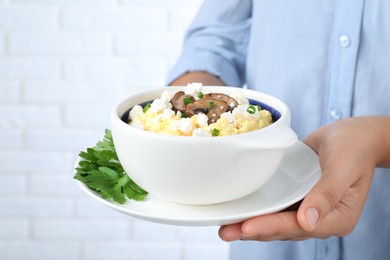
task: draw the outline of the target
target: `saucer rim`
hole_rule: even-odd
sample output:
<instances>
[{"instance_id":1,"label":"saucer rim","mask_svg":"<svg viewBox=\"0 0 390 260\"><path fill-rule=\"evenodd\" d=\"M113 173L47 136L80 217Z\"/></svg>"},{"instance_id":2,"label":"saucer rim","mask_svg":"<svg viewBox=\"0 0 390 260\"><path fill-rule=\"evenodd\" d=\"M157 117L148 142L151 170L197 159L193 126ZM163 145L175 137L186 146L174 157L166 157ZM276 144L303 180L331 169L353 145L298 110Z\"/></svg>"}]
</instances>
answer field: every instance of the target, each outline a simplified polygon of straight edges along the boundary
<instances>
[{"instance_id":1,"label":"saucer rim","mask_svg":"<svg viewBox=\"0 0 390 260\"><path fill-rule=\"evenodd\" d=\"M318 163L318 169L313 169L307 176L310 177L299 185L300 193L292 198L287 197L283 200L274 204L270 207L243 213L231 214L224 216L215 216L202 218L196 217L193 218L189 217L184 218L168 216L161 216L149 212L143 212L136 209L137 207L130 208L126 207L134 203L134 205L138 205L156 203L168 203L173 206L181 208L185 207L196 208L203 208L216 205L202 206L185 205L173 202L167 202L151 194L147 195L146 200L142 201L127 200L123 205L103 198L80 181L77 180L79 187L89 196L108 207L121 213L139 219L151 222L170 225L181 226L217 226L238 223L243 221L252 217L278 212L286 208L303 199L320 178L322 174ZM310 149L315 158L318 160L317 154L301 141L296 141L298 142L288 149ZM77 157L75 164L77 166L81 158ZM226 202L218 205L228 205L233 202ZM283 158L281 165L282 165L286 158ZM235 202L243 199L243 198L235 200Z\"/></svg>"}]
</instances>

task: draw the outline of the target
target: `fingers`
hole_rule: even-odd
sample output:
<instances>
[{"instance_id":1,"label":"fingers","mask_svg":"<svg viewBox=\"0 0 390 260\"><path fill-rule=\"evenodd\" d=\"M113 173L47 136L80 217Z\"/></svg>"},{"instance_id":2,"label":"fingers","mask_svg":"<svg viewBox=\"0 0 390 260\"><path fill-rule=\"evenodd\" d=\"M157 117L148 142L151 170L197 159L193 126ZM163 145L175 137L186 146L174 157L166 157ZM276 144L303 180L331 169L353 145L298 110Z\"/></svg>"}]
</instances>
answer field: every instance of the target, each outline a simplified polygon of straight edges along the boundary
<instances>
[{"instance_id":1,"label":"fingers","mask_svg":"<svg viewBox=\"0 0 390 260\"><path fill-rule=\"evenodd\" d=\"M241 225L241 223L236 223L238 224L235 224L223 226L219 229L219 233L218 233L221 239L228 242L238 240L242 238Z\"/></svg>"},{"instance_id":2,"label":"fingers","mask_svg":"<svg viewBox=\"0 0 390 260\"><path fill-rule=\"evenodd\" d=\"M247 220L242 223L225 226L221 227L219 231L219 235L223 241L246 240L254 240L266 242L266 241L281 240L303 240L309 238L310 234L301 228L296 219L296 212L290 211L288 212L283 212L262 216L255 217L251 219Z\"/></svg>"},{"instance_id":3,"label":"fingers","mask_svg":"<svg viewBox=\"0 0 390 260\"><path fill-rule=\"evenodd\" d=\"M248 220L243 223L241 228L242 232L243 239L250 239L256 237L256 240L264 241L268 241L271 239L277 238L280 240L290 239L296 237L307 237L307 232L300 227L296 217L296 211L289 211L287 212L278 212L280 213L256 217Z\"/></svg>"},{"instance_id":4,"label":"fingers","mask_svg":"<svg viewBox=\"0 0 390 260\"><path fill-rule=\"evenodd\" d=\"M362 211L369 188L370 181L360 177L358 173L358 169L350 169L346 175L342 170L340 173L333 170L325 171L321 179L303 201L297 211L288 211L280 212L268 215L255 217L246 221L241 224L237 224L221 227L219 234L222 239L226 241L231 241L239 239L246 240L271 241L274 240L302 240L312 237L325 239L331 236L343 236L348 234L352 231L358 220Z\"/></svg>"}]
</instances>

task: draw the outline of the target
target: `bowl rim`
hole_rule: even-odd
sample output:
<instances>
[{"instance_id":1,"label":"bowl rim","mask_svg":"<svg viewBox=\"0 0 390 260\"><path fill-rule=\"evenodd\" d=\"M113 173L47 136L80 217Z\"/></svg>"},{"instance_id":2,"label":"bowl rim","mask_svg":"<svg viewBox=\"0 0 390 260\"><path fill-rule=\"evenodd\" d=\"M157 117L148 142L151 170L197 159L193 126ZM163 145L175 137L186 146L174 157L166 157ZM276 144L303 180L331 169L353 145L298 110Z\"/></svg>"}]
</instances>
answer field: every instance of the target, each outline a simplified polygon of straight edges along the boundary
<instances>
[{"instance_id":1,"label":"bowl rim","mask_svg":"<svg viewBox=\"0 0 390 260\"><path fill-rule=\"evenodd\" d=\"M163 134L142 130L125 123L121 118L124 112L130 108L131 106L155 99L160 97L162 92L171 88L173 88L178 91L183 90L187 87L185 86L176 86L172 87L162 87L143 90L135 92L124 98L114 105L111 112L111 126L115 124L126 129L130 133L132 133L150 138L170 140L171 141L186 140L186 142L219 142L228 139L232 140L235 139L242 139L242 137L255 137L259 135L266 135L271 132L272 132L281 127L286 127L290 128L290 116L291 118L290 110L286 104L281 100L266 93L250 89L244 88L225 86L203 86L203 88L213 92L218 91L222 91L222 93L226 93L237 90L243 91L243 97L264 103L278 111L280 114L280 118L272 124L260 129L235 135L212 137L205 137L191 138L191 136L180 136ZM142 98L143 101L139 102L130 102L133 100ZM257 97L251 97L253 96L259 96ZM124 110L123 107L127 107ZM263 101L264 99L268 101Z\"/></svg>"}]
</instances>

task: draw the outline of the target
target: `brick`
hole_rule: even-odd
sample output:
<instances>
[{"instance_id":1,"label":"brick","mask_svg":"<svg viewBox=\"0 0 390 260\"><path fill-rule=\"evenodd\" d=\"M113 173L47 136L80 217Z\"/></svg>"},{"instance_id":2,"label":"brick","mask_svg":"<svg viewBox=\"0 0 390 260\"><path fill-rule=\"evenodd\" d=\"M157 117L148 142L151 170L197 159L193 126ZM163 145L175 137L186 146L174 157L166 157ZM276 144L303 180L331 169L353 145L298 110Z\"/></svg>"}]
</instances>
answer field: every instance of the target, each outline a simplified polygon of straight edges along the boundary
<instances>
[{"instance_id":1,"label":"brick","mask_svg":"<svg viewBox=\"0 0 390 260\"><path fill-rule=\"evenodd\" d=\"M45 58L37 57L33 58L29 57L2 57L0 60L0 79L15 79L19 80L30 79L50 79L59 78L61 75L60 60L55 58Z\"/></svg>"},{"instance_id":2,"label":"brick","mask_svg":"<svg viewBox=\"0 0 390 260\"><path fill-rule=\"evenodd\" d=\"M18 149L22 148L23 142L23 140L22 131L18 129L14 129L7 127L3 125L3 120L0 120L0 147L3 149Z\"/></svg>"},{"instance_id":3,"label":"brick","mask_svg":"<svg viewBox=\"0 0 390 260\"><path fill-rule=\"evenodd\" d=\"M91 260L108 259L124 259L161 260L180 260L180 245L177 243L167 243L163 241L153 242L128 242L118 241L116 242L104 242L99 243L87 242L84 249L85 255L84 254L85 259Z\"/></svg>"},{"instance_id":4,"label":"brick","mask_svg":"<svg viewBox=\"0 0 390 260\"><path fill-rule=\"evenodd\" d=\"M64 74L67 79L80 79L91 80L95 79L110 80L121 80L126 87L139 86L158 86L164 84L167 73L167 65L164 59L141 57L140 58L122 59L78 59L66 60L64 63Z\"/></svg>"},{"instance_id":5,"label":"brick","mask_svg":"<svg viewBox=\"0 0 390 260\"><path fill-rule=\"evenodd\" d=\"M141 92L158 87L162 87L166 85L163 84L157 84L153 85L147 85L149 86L142 85L132 86L130 85L122 88L121 91L121 96L123 99L131 95L137 94L137 93Z\"/></svg>"},{"instance_id":6,"label":"brick","mask_svg":"<svg viewBox=\"0 0 390 260\"><path fill-rule=\"evenodd\" d=\"M29 191L34 195L81 195L82 192L73 176L69 174L70 175L64 176L50 176L44 175L34 176L30 176L28 185ZM0 179L1 181L1 176Z\"/></svg>"},{"instance_id":7,"label":"brick","mask_svg":"<svg viewBox=\"0 0 390 260\"><path fill-rule=\"evenodd\" d=\"M54 149L67 150L71 149L76 151L83 150L92 145L96 144L104 135L104 130L96 131L82 130L74 129L54 128L56 129L32 129L26 132L24 137L25 141L25 146L29 149L39 149L48 150Z\"/></svg>"},{"instance_id":8,"label":"brick","mask_svg":"<svg viewBox=\"0 0 390 260\"><path fill-rule=\"evenodd\" d=\"M51 199L24 197L26 198L0 198L0 215L4 217L51 217L70 216L72 212L73 206L72 200L68 199L54 198L49 198Z\"/></svg>"},{"instance_id":9,"label":"brick","mask_svg":"<svg viewBox=\"0 0 390 260\"><path fill-rule=\"evenodd\" d=\"M26 181L24 176L0 176L0 195L13 195L24 194L26 191Z\"/></svg>"},{"instance_id":10,"label":"brick","mask_svg":"<svg viewBox=\"0 0 390 260\"><path fill-rule=\"evenodd\" d=\"M8 128L12 129L32 126L37 127L46 127L61 126L61 114L59 106L49 105L42 105L37 106L29 105L0 105L0 115L1 121L0 125L3 128Z\"/></svg>"},{"instance_id":11,"label":"brick","mask_svg":"<svg viewBox=\"0 0 390 260\"><path fill-rule=\"evenodd\" d=\"M65 106L64 111L64 124L67 126L90 127L98 127L101 129L110 128L110 124L109 120L111 111L113 107L113 104L96 104L84 105L69 105Z\"/></svg>"},{"instance_id":12,"label":"brick","mask_svg":"<svg viewBox=\"0 0 390 260\"><path fill-rule=\"evenodd\" d=\"M65 8L62 15L63 25L65 29L80 30L103 30L118 31L123 30L127 33L130 31L141 31L145 30L150 31L161 31L167 29L167 14L164 8L146 7L148 8L134 6L128 7L121 6L99 7L88 6L84 8L79 6L75 7Z\"/></svg>"},{"instance_id":13,"label":"brick","mask_svg":"<svg viewBox=\"0 0 390 260\"><path fill-rule=\"evenodd\" d=\"M28 238L30 234L30 224L28 220L24 219L9 219L4 218L0 219L0 239L21 239Z\"/></svg>"},{"instance_id":14,"label":"brick","mask_svg":"<svg viewBox=\"0 0 390 260\"><path fill-rule=\"evenodd\" d=\"M0 241L0 259L18 259L41 260L45 259L68 260L73 260L80 259L80 245L76 242L71 242L57 241L53 242L45 241Z\"/></svg>"},{"instance_id":15,"label":"brick","mask_svg":"<svg viewBox=\"0 0 390 260\"><path fill-rule=\"evenodd\" d=\"M27 151L29 150L21 151L11 151L0 151L0 157L2 160L1 171L7 172L8 171L19 171L31 173L38 172L49 172L53 173L60 172L73 172L73 166L77 155L64 152L48 151Z\"/></svg>"},{"instance_id":16,"label":"brick","mask_svg":"<svg viewBox=\"0 0 390 260\"><path fill-rule=\"evenodd\" d=\"M202 242L213 243L221 243L221 240L218 235L218 231L219 227L195 227L197 228L189 227L182 227L181 230L181 237L182 241Z\"/></svg>"},{"instance_id":17,"label":"brick","mask_svg":"<svg viewBox=\"0 0 390 260\"><path fill-rule=\"evenodd\" d=\"M127 239L130 233L129 224L127 221L111 221L108 219L104 221L100 220L99 221L93 220L85 220L81 219L79 220L38 220L33 223L33 237L40 239L86 239L90 240L101 239Z\"/></svg>"},{"instance_id":18,"label":"brick","mask_svg":"<svg viewBox=\"0 0 390 260\"><path fill-rule=\"evenodd\" d=\"M20 90L20 83L16 81L6 81L0 80L0 101L4 104L3 102L15 102L20 100L21 91Z\"/></svg>"},{"instance_id":19,"label":"brick","mask_svg":"<svg viewBox=\"0 0 390 260\"><path fill-rule=\"evenodd\" d=\"M85 218L85 217L97 219L101 218L108 219L106 218L113 219L119 219L128 221L132 221L134 220L130 217L124 214L111 209L99 202L92 199L88 197L87 199L78 199L76 202L76 216Z\"/></svg>"},{"instance_id":20,"label":"brick","mask_svg":"<svg viewBox=\"0 0 390 260\"><path fill-rule=\"evenodd\" d=\"M43 54L47 55L54 54L77 54L86 55L97 54L102 55L110 53L112 48L110 35L105 33L81 33L83 34L72 32L17 32L15 33L10 33L9 38L9 51L13 54Z\"/></svg>"},{"instance_id":21,"label":"brick","mask_svg":"<svg viewBox=\"0 0 390 260\"><path fill-rule=\"evenodd\" d=\"M148 57L163 56L177 56L181 53L182 39L182 34L178 33L137 33L139 34L127 35L121 35L114 38L114 47L117 54L123 55L144 56Z\"/></svg>"},{"instance_id":22,"label":"brick","mask_svg":"<svg viewBox=\"0 0 390 260\"><path fill-rule=\"evenodd\" d=\"M201 243L203 244L196 243L186 244L183 249L183 255L182 260L200 260L198 259L207 260L214 260L216 259L221 260L225 260L229 259L229 247L227 243L223 243L223 245L221 241L221 244L214 245L206 244Z\"/></svg>"},{"instance_id":23,"label":"brick","mask_svg":"<svg viewBox=\"0 0 390 260\"><path fill-rule=\"evenodd\" d=\"M137 241L156 241L156 242L160 241L163 236L165 241L175 241L180 240L181 236L181 228L174 226L157 224L143 221L133 223L132 234L132 238Z\"/></svg>"},{"instance_id":24,"label":"brick","mask_svg":"<svg viewBox=\"0 0 390 260\"><path fill-rule=\"evenodd\" d=\"M135 240L157 241L161 240L161 235L168 240L179 240L184 242L189 241L218 244L224 244L218 236L218 227L178 227L166 225L156 224L143 221L138 221L133 224L133 231L132 233Z\"/></svg>"},{"instance_id":25,"label":"brick","mask_svg":"<svg viewBox=\"0 0 390 260\"><path fill-rule=\"evenodd\" d=\"M54 7L40 6L30 6L26 7L22 6L18 6L6 5L0 9L0 30L9 30L32 29L39 29L48 30L55 29L59 27L59 12L58 8Z\"/></svg>"},{"instance_id":26,"label":"brick","mask_svg":"<svg viewBox=\"0 0 390 260\"><path fill-rule=\"evenodd\" d=\"M77 103L81 104L85 102L95 104L98 102L108 103L117 101L119 96L118 90L121 88L121 83L117 81L102 80L96 81L91 80L89 81L31 81L26 84L23 97L25 101L38 102L65 103L66 104L73 103Z\"/></svg>"}]
</instances>

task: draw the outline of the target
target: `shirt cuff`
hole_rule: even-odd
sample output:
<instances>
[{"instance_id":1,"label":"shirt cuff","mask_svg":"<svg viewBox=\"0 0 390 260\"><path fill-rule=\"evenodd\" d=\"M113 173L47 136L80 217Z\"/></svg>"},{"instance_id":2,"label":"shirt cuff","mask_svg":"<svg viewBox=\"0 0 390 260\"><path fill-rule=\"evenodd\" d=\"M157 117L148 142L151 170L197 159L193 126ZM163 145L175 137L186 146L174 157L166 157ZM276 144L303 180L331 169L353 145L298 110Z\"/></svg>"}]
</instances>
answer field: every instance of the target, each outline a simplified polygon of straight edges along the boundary
<instances>
[{"instance_id":1,"label":"shirt cuff","mask_svg":"<svg viewBox=\"0 0 390 260\"><path fill-rule=\"evenodd\" d=\"M233 66L229 62L225 60L221 57L213 53L202 53L199 52L195 53L188 53L181 56L177 61L168 74L167 79L167 86L177 78L187 72L194 71L204 71L217 76L228 86L234 86L239 87L243 85L243 80L241 80L237 72Z\"/></svg>"}]
</instances>

